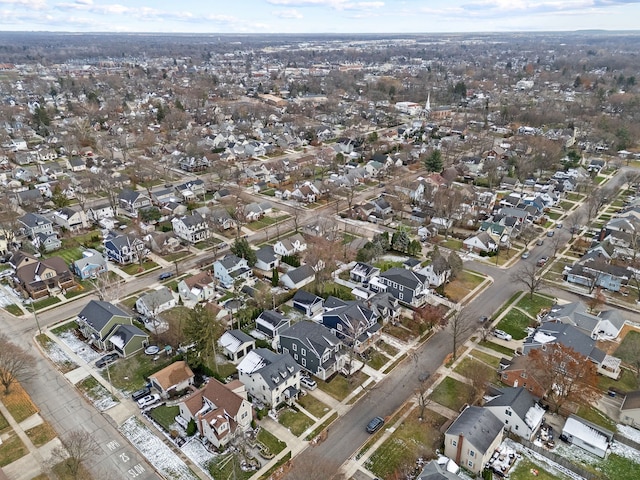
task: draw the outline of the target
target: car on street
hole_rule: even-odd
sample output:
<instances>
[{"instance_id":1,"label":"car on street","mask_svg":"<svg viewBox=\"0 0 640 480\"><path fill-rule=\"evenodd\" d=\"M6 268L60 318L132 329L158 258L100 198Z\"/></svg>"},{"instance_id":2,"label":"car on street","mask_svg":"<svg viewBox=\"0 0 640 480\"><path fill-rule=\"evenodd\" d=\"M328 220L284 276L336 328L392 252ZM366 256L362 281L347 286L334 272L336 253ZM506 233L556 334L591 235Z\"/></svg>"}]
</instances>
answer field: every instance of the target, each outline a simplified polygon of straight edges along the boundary
<instances>
[{"instance_id":1,"label":"car on street","mask_svg":"<svg viewBox=\"0 0 640 480\"><path fill-rule=\"evenodd\" d=\"M547 232L546 236L549 237L553 237L555 233L555 231L553 230L551 230Z\"/></svg>"},{"instance_id":2,"label":"car on street","mask_svg":"<svg viewBox=\"0 0 640 480\"><path fill-rule=\"evenodd\" d=\"M300 382L301 386L307 389L308 390L315 390L317 387L317 382L311 378L309 377L301 377Z\"/></svg>"},{"instance_id":3,"label":"car on street","mask_svg":"<svg viewBox=\"0 0 640 480\"><path fill-rule=\"evenodd\" d=\"M528 251L523 252L521 256L522 259L526 259L529 258L530 254L531 253L527 250Z\"/></svg>"},{"instance_id":4,"label":"car on street","mask_svg":"<svg viewBox=\"0 0 640 480\"><path fill-rule=\"evenodd\" d=\"M547 256L543 256L539 258L536 265L539 267L540 267L544 266L547 262L548 261L548 257Z\"/></svg>"},{"instance_id":5,"label":"car on street","mask_svg":"<svg viewBox=\"0 0 640 480\"><path fill-rule=\"evenodd\" d=\"M371 434L375 433L377 431L383 426L385 422L383 418L378 416L372 419L368 424L366 428L367 432Z\"/></svg>"},{"instance_id":6,"label":"car on street","mask_svg":"<svg viewBox=\"0 0 640 480\"><path fill-rule=\"evenodd\" d=\"M131 398L135 401L137 401L149 395L150 393L150 388L145 386L145 387L136 391L131 394Z\"/></svg>"},{"instance_id":7,"label":"car on street","mask_svg":"<svg viewBox=\"0 0 640 480\"><path fill-rule=\"evenodd\" d=\"M170 278L174 275L173 274L172 272L165 272L161 274L160 273L159 280L165 280Z\"/></svg>"},{"instance_id":8,"label":"car on street","mask_svg":"<svg viewBox=\"0 0 640 480\"><path fill-rule=\"evenodd\" d=\"M494 336L500 339L508 341L512 340L512 336L502 330L496 329L493 333Z\"/></svg>"},{"instance_id":9,"label":"car on street","mask_svg":"<svg viewBox=\"0 0 640 480\"><path fill-rule=\"evenodd\" d=\"M98 368L102 368L106 366L115 362L119 357L120 356L116 353L112 353L104 356L97 360L96 359L95 366Z\"/></svg>"},{"instance_id":10,"label":"car on street","mask_svg":"<svg viewBox=\"0 0 640 480\"><path fill-rule=\"evenodd\" d=\"M561 223L557 223L556 226L557 229L561 229L563 228L563 224Z\"/></svg>"},{"instance_id":11,"label":"car on street","mask_svg":"<svg viewBox=\"0 0 640 480\"><path fill-rule=\"evenodd\" d=\"M536 241L536 245L539 246L543 245L544 241L543 239L539 239Z\"/></svg>"},{"instance_id":12,"label":"car on street","mask_svg":"<svg viewBox=\"0 0 640 480\"><path fill-rule=\"evenodd\" d=\"M481 316L479 319L480 324L481 323L484 323L488 321L488 317L486 316Z\"/></svg>"},{"instance_id":13,"label":"car on street","mask_svg":"<svg viewBox=\"0 0 640 480\"><path fill-rule=\"evenodd\" d=\"M140 408L144 408L152 405L158 402L161 398L159 394L151 394L142 398L137 401L138 405Z\"/></svg>"}]
</instances>

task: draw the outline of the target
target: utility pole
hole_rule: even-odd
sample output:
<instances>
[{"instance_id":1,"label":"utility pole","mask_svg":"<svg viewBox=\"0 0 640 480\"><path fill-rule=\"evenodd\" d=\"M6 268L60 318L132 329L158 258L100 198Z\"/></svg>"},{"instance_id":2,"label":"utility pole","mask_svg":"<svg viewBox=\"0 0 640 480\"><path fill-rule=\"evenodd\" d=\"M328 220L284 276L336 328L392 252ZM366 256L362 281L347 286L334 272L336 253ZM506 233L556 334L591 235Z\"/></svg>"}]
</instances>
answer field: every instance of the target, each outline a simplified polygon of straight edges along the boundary
<instances>
[{"instance_id":1,"label":"utility pole","mask_svg":"<svg viewBox=\"0 0 640 480\"><path fill-rule=\"evenodd\" d=\"M37 315L34 303L32 298L31 306L35 321L38 329L39 335L42 335L42 332L38 317L37 316Z\"/></svg>"}]
</instances>

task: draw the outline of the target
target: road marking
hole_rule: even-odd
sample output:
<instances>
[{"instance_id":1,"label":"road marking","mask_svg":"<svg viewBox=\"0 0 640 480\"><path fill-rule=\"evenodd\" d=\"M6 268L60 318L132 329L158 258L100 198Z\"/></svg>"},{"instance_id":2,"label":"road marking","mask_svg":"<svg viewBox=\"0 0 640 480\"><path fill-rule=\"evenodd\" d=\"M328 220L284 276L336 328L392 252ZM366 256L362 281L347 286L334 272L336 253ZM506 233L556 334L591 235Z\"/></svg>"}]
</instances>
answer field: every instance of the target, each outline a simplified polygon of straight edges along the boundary
<instances>
[{"instance_id":1,"label":"road marking","mask_svg":"<svg viewBox=\"0 0 640 480\"><path fill-rule=\"evenodd\" d=\"M145 472L145 468L140 464L136 464L135 466L127 471L129 475L133 478L134 478L140 475Z\"/></svg>"},{"instance_id":2,"label":"road marking","mask_svg":"<svg viewBox=\"0 0 640 480\"><path fill-rule=\"evenodd\" d=\"M123 452L119 454L120 459L125 463L129 461L130 459L126 452Z\"/></svg>"},{"instance_id":3,"label":"road marking","mask_svg":"<svg viewBox=\"0 0 640 480\"><path fill-rule=\"evenodd\" d=\"M114 451L121 446L120 445L117 441L112 441L108 443L107 444L108 449L113 452Z\"/></svg>"}]
</instances>

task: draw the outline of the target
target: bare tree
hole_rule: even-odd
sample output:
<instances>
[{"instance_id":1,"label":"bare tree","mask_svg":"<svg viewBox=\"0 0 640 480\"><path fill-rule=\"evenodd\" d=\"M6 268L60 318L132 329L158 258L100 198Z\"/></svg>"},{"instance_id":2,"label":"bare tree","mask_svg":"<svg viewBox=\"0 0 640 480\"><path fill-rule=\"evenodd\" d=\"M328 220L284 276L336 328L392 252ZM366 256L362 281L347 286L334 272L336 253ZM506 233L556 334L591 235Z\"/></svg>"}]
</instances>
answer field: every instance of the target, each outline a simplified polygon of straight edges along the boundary
<instances>
[{"instance_id":1,"label":"bare tree","mask_svg":"<svg viewBox=\"0 0 640 480\"><path fill-rule=\"evenodd\" d=\"M522 284L527 290L531 299L533 299L534 294L542 290L546 287L546 283L541 274L541 269L535 263L527 262L517 270L512 273L512 279L516 282Z\"/></svg>"},{"instance_id":2,"label":"bare tree","mask_svg":"<svg viewBox=\"0 0 640 480\"><path fill-rule=\"evenodd\" d=\"M91 433L83 430L73 430L60 437L62 445L54 449L52 453L53 457L58 460L64 462L65 469L73 479L79 479L81 472L81 467L83 463L102 453L99 445Z\"/></svg>"},{"instance_id":3,"label":"bare tree","mask_svg":"<svg viewBox=\"0 0 640 480\"><path fill-rule=\"evenodd\" d=\"M475 323L463 308L453 311L448 320L448 325L449 333L452 339L452 350L453 360L457 359L457 351L461 342L466 334L470 333L476 326Z\"/></svg>"},{"instance_id":4,"label":"bare tree","mask_svg":"<svg viewBox=\"0 0 640 480\"><path fill-rule=\"evenodd\" d=\"M566 221L566 225L570 232L571 236L571 240L573 240L574 236L578 231L581 227L584 217L583 213L576 212L569 216Z\"/></svg>"},{"instance_id":5,"label":"bare tree","mask_svg":"<svg viewBox=\"0 0 640 480\"><path fill-rule=\"evenodd\" d=\"M4 394L7 395L11 392L11 386L17 381L23 381L33 376L35 373L33 366L35 359L26 350L10 341L8 336L0 333L0 383L4 388Z\"/></svg>"},{"instance_id":6,"label":"bare tree","mask_svg":"<svg viewBox=\"0 0 640 480\"><path fill-rule=\"evenodd\" d=\"M429 374L421 374L418 379L419 381L418 385L415 390L415 394L418 405L420 408L420 413L419 418L424 419L425 409L433 402L429 396L429 387L430 383L428 382L429 378Z\"/></svg>"},{"instance_id":7,"label":"bare tree","mask_svg":"<svg viewBox=\"0 0 640 480\"><path fill-rule=\"evenodd\" d=\"M95 289L101 301L111 301L119 299L123 291L123 283L118 275L107 272L96 275L95 278L90 279L89 282Z\"/></svg>"}]
</instances>

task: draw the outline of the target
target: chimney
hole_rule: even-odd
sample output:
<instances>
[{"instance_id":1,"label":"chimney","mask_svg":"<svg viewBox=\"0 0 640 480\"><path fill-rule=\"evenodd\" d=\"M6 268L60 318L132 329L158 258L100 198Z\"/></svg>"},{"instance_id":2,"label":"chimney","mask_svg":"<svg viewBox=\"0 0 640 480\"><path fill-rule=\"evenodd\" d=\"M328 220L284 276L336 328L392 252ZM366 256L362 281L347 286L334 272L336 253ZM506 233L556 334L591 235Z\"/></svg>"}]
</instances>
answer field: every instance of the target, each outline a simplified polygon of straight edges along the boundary
<instances>
[{"instance_id":1,"label":"chimney","mask_svg":"<svg viewBox=\"0 0 640 480\"><path fill-rule=\"evenodd\" d=\"M462 434L459 434L458 442L457 447L456 456L455 460L456 464L460 465L460 461L464 437Z\"/></svg>"}]
</instances>

